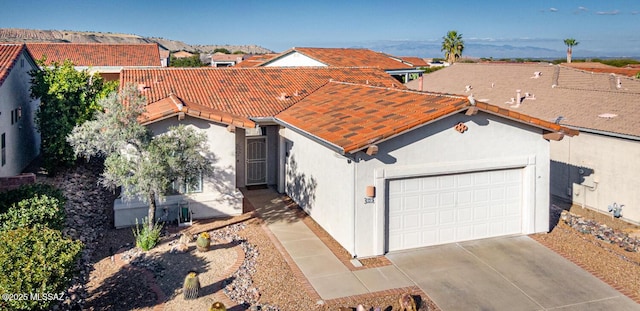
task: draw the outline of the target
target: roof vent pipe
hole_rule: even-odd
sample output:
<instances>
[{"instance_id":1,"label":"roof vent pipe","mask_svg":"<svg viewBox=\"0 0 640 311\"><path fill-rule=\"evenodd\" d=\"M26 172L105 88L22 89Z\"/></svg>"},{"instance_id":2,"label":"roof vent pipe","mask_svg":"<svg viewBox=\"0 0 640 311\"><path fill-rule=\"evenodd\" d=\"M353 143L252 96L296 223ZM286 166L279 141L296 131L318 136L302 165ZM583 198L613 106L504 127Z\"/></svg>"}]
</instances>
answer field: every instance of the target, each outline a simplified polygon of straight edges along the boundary
<instances>
[{"instance_id":1,"label":"roof vent pipe","mask_svg":"<svg viewBox=\"0 0 640 311\"><path fill-rule=\"evenodd\" d=\"M516 104L520 104L522 102L521 91L519 88L517 91L516 89L517 94L516 99Z\"/></svg>"}]
</instances>

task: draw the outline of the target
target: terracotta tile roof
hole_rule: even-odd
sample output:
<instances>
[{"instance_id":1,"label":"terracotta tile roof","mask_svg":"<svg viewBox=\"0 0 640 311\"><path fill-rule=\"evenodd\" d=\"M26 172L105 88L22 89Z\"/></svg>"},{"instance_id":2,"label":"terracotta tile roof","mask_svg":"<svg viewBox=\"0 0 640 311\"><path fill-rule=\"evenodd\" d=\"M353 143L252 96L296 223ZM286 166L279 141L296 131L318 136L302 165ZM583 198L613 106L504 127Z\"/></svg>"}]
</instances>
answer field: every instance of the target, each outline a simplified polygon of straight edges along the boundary
<instances>
[{"instance_id":1,"label":"terracotta tile roof","mask_svg":"<svg viewBox=\"0 0 640 311\"><path fill-rule=\"evenodd\" d=\"M210 56L213 61L238 61L238 59L243 60L245 56L244 54L228 54L220 53L216 53Z\"/></svg>"},{"instance_id":2,"label":"terracotta tile roof","mask_svg":"<svg viewBox=\"0 0 640 311\"><path fill-rule=\"evenodd\" d=\"M324 86L304 99L276 116L276 118L292 126L331 143L340 148L346 153L352 153L367 147L367 146L397 135L451 114L463 111L471 106L465 97L401 90L334 82ZM477 107L483 111L555 132L560 131L573 135L578 133L552 123L484 103L478 103Z\"/></svg>"},{"instance_id":3,"label":"terracotta tile roof","mask_svg":"<svg viewBox=\"0 0 640 311\"><path fill-rule=\"evenodd\" d=\"M400 57L401 60L409 64L414 67L428 67L429 65L425 60L419 57Z\"/></svg>"},{"instance_id":4,"label":"terracotta tile roof","mask_svg":"<svg viewBox=\"0 0 640 311\"><path fill-rule=\"evenodd\" d=\"M261 64L273 58L278 56L280 54L260 54L256 55L246 56L246 57L243 62L236 64L235 67L256 67Z\"/></svg>"},{"instance_id":5,"label":"terracotta tile roof","mask_svg":"<svg viewBox=\"0 0 640 311\"><path fill-rule=\"evenodd\" d=\"M368 49L342 48L321 48L299 47L295 47L285 52L276 57L260 65L263 66L275 60L297 52L323 63L331 67L376 67L384 70L401 69L409 69L413 67L396 60L382 53L375 52Z\"/></svg>"},{"instance_id":6,"label":"terracotta tile roof","mask_svg":"<svg viewBox=\"0 0 640 311\"><path fill-rule=\"evenodd\" d=\"M48 65L54 62L62 63L67 59L71 60L75 66L89 66L93 67L110 66L161 66L159 48L157 44L118 44L92 43L27 43L27 48L37 61L46 55Z\"/></svg>"},{"instance_id":7,"label":"terracotta tile roof","mask_svg":"<svg viewBox=\"0 0 640 311\"><path fill-rule=\"evenodd\" d=\"M429 91L463 95L467 96L472 93L476 100L489 103L502 108L527 114L548 121L555 121L559 119L560 124L582 129L589 129L640 137L640 100L640 80L617 75L594 73L563 66L544 64L502 64L480 63L474 64L456 63L449 67L424 76L424 90ZM519 106L515 101L518 88L525 98ZM416 89L418 81L412 81L407 84L408 88ZM535 72L540 72L539 78L535 78ZM466 91L466 86L471 86L470 90Z\"/></svg>"},{"instance_id":8,"label":"terracotta tile roof","mask_svg":"<svg viewBox=\"0 0 640 311\"><path fill-rule=\"evenodd\" d=\"M247 118L231 114L194 103L185 103L176 96L171 93L168 97L147 105L146 112L140 120L143 124L147 124L171 117L177 116L181 113L194 117L208 120L224 124L245 128L251 128L255 127L255 123Z\"/></svg>"},{"instance_id":9,"label":"terracotta tile roof","mask_svg":"<svg viewBox=\"0 0 640 311\"><path fill-rule=\"evenodd\" d=\"M366 84L404 89L405 87L382 70L371 68L236 68L217 68L206 67L202 68L124 68L120 76L120 86L130 84L146 87L144 94L150 104L166 99L169 95L173 94L186 104L192 103L236 116L249 117L270 117L289 107L331 80Z\"/></svg>"},{"instance_id":10,"label":"terracotta tile roof","mask_svg":"<svg viewBox=\"0 0 640 311\"><path fill-rule=\"evenodd\" d=\"M599 73L607 73L620 75L629 77L633 77L640 72L640 68L628 67L617 67L604 64L596 62L580 62L576 63L562 63L561 66L579 69L590 72Z\"/></svg>"},{"instance_id":11,"label":"terracotta tile roof","mask_svg":"<svg viewBox=\"0 0 640 311\"><path fill-rule=\"evenodd\" d=\"M2 44L0 47L0 86L4 83L5 79L9 76L10 72L16 63L24 49L24 45L20 44Z\"/></svg>"}]
</instances>

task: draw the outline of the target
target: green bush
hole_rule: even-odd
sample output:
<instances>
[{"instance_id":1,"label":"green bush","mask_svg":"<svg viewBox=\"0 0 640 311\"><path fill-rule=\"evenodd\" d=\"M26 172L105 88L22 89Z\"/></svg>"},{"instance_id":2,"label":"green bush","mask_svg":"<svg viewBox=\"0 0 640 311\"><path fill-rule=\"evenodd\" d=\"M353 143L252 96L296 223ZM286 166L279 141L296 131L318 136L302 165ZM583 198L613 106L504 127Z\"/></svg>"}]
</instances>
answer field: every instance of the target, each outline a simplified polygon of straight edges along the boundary
<instances>
[{"instance_id":1,"label":"green bush","mask_svg":"<svg viewBox=\"0 0 640 311\"><path fill-rule=\"evenodd\" d=\"M39 194L42 195L47 195L48 197L57 199L63 207L66 202L66 199L60 190L53 186L47 184L35 183L36 184L25 185L13 190L0 194L0 214L5 212L13 205L25 199L31 198Z\"/></svg>"},{"instance_id":2,"label":"green bush","mask_svg":"<svg viewBox=\"0 0 640 311\"><path fill-rule=\"evenodd\" d=\"M0 233L0 294L34 293L60 296L66 289L75 271L75 267L83 246L81 242L63 239L60 231L50 229L21 228ZM0 310L47 310L55 300L27 300L0 300Z\"/></svg>"},{"instance_id":3,"label":"green bush","mask_svg":"<svg viewBox=\"0 0 640 311\"><path fill-rule=\"evenodd\" d=\"M136 246L140 248L144 251L147 251L151 249L156 246L159 239L162 227L162 224L158 223L154 225L153 229L149 229L146 216L141 227L136 218L136 225L133 229L133 233L136 242Z\"/></svg>"},{"instance_id":4,"label":"green bush","mask_svg":"<svg viewBox=\"0 0 640 311\"><path fill-rule=\"evenodd\" d=\"M65 217L64 205L55 197L50 197L45 194L36 194L34 197L28 198L13 204L8 211L0 215L0 231L6 231L26 227L43 228L47 227L53 229L62 230L64 225Z\"/></svg>"}]
</instances>

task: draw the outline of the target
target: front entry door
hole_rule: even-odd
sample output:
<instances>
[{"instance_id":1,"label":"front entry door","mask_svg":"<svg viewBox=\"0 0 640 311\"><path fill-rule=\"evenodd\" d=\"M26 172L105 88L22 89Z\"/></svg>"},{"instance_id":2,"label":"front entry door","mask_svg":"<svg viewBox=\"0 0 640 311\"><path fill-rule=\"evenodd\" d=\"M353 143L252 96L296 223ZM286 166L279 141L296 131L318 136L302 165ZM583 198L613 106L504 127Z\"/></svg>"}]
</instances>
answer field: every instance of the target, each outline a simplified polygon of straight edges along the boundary
<instances>
[{"instance_id":1,"label":"front entry door","mask_svg":"<svg viewBox=\"0 0 640 311\"><path fill-rule=\"evenodd\" d=\"M267 180L267 165L266 156L267 152L266 147L266 136L261 136L259 137L247 137L246 142L246 185L253 185L266 184Z\"/></svg>"}]
</instances>

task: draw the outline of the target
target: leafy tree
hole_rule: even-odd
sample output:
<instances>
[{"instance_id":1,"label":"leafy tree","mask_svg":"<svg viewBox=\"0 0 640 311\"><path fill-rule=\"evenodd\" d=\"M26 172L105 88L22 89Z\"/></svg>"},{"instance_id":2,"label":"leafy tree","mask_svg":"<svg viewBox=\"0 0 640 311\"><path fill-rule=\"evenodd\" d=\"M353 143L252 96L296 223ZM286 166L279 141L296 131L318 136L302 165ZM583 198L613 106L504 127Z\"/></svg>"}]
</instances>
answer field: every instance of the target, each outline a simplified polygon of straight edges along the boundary
<instances>
[{"instance_id":1,"label":"leafy tree","mask_svg":"<svg viewBox=\"0 0 640 311\"><path fill-rule=\"evenodd\" d=\"M235 51L231 54L248 54L243 51L239 50L238 50L236 51Z\"/></svg>"},{"instance_id":2,"label":"leafy tree","mask_svg":"<svg viewBox=\"0 0 640 311\"><path fill-rule=\"evenodd\" d=\"M640 72L636 74L635 77L636 79L640 79Z\"/></svg>"},{"instance_id":3,"label":"leafy tree","mask_svg":"<svg viewBox=\"0 0 640 311\"><path fill-rule=\"evenodd\" d=\"M213 53L218 53L218 52L226 54L231 54L231 53L228 49L224 48L218 48L214 49Z\"/></svg>"},{"instance_id":4,"label":"leafy tree","mask_svg":"<svg viewBox=\"0 0 640 311\"><path fill-rule=\"evenodd\" d=\"M456 30L451 30L443 38L442 46L441 51L445 52L445 59L451 64L461 57L464 49L464 42L462 38L462 34L459 34Z\"/></svg>"},{"instance_id":5,"label":"leafy tree","mask_svg":"<svg viewBox=\"0 0 640 311\"><path fill-rule=\"evenodd\" d=\"M138 122L146 107L146 99L132 86L126 86L119 94L113 93L100 102L104 110L96 113L94 119L74 128L68 139L76 154L86 157L105 157L105 166L100 182L106 187L112 189L121 187L125 198L137 197L149 204L147 223L149 231L153 229L155 217L156 201L168 192L173 181L186 181L189 187L193 184L192 177L197 175L210 176L212 172L213 155L208 151L205 134L184 126L170 127L166 133L155 136L149 129Z\"/></svg>"},{"instance_id":6,"label":"leafy tree","mask_svg":"<svg viewBox=\"0 0 640 311\"><path fill-rule=\"evenodd\" d=\"M572 59L572 49L573 47L578 45L579 43L579 42L572 38L569 38L564 40L564 43L567 47L567 63L571 63Z\"/></svg>"},{"instance_id":7,"label":"leafy tree","mask_svg":"<svg viewBox=\"0 0 640 311\"><path fill-rule=\"evenodd\" d=\"M36 114L36 123L41 135L41 154L43 161L43 166L49 174L54 174L60 167L69 166L75 159L72 149L66 141L66 137L77 124L81 124L92 117L93 113L98 109L97 100L104 84L103 79L98 75L91 75L87 70L77 71L71 61L66 61L62 64L54 63L50 66L45 66L46 58L37 62L42 69L31 70L31 97L40 99L41 105Z\"/></svg>"},{"instance_id":8,"label":"leafy tree","mask_svg":"<svg viewBox=\"0 0 640 311\"><path fill-rule=\"evenodd\" d=\"M200 59L200 54L196 54L190 57L178 58L177 58L172 55L170 57L170 62L169 60L170 67L201 67L206 65L202 63Z\"/></svg>"}]
</instances>

